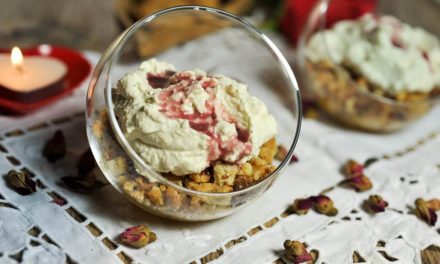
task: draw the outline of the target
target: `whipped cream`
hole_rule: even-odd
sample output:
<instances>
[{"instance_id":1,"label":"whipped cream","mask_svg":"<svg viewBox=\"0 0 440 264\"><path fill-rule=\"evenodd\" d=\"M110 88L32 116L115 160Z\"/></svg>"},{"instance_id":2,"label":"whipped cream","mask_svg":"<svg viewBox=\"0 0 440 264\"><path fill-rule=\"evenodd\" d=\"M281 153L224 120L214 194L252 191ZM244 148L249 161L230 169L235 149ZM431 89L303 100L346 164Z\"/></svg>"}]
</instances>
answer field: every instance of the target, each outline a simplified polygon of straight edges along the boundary
<instances>
[{"instance_id":1,"label":"whipped cream","mask_svg":"<svg viewBox=\"0 0 440 264\"><path fill-rule=\"evenodd\" d=\"M155 59L151 59L142 63L138 70L127 74L119 81L117 87L114 91L114 110L122 130L130 144L146 163L159 172L170 172L176 175L182 175L201 172L216 161L222 161L230 163L242 163L258 155L261 145L276 135L277 131L277 125L273 116L269 114L263 102L249 94L246 85L222 75L211 75L199 70L177 72L173 65Z\"/></svg>"},{"instance_id":2,"label":"whipped cream","mask_svg":"<svg viewBox=\"0 0 440 264\"><path fill-rule=\"evenodd\" d=\"M331 29L320 32L312 36L306 50L306 55L313 63L325 59L329 59L337 64L341 63L353 68L365 77L372 83L387 91L392 92L406 91L411 92L429 92L436 87L440 87L440 45L438 39L433 35L419 28L415 28L403 23L395 18L390 16L378 17L368 14L357 20L339 22Z\"/></svg>"}]
</instances>

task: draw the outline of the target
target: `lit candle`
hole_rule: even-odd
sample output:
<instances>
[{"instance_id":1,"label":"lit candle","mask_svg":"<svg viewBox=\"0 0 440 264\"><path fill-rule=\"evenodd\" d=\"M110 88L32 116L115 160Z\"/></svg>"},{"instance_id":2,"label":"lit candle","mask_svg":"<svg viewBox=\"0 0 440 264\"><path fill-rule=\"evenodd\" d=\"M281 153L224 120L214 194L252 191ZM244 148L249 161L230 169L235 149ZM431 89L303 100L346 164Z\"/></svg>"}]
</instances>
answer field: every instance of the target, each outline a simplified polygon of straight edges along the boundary
<instances>
[{"instance_id":1,"label":"lit candle","mask_svg":"<svg viewBox=\"0 0 440 264\"><path fill-rule=\"evenodd\" d=\"M64 88L64 81L67 71L66 65L60 60L43 56L29 56L24 58L19 48L14 47L11 52L10 56L6 55L0 55L0 97L15 101L26 102L33 102L38 101L56 93Z\"/></svg>"}]
</instances>

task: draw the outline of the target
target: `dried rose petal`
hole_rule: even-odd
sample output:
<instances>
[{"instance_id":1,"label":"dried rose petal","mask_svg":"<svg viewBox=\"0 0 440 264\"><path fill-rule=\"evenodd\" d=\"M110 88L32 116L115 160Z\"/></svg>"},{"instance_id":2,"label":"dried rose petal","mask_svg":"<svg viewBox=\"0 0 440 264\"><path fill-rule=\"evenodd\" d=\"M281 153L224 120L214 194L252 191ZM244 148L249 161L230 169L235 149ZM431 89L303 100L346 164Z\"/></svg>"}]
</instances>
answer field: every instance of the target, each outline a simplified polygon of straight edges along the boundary
<instances>
[{"instance_id":1,"label":"dried rose petal","mask_svg":"<svg viewBox=\"0 0 440 264\"><path fill-rule=\"evenodd\" d=\"M363 175L364 166L361 164L353 160L348 160L344 166L343 170L344 170L345 175L349 178L358 176Z\"/></svg>"},{"instance_id":2,"label":"dried rose petal","mask_svg":"<svg viewBox=\"0 0 440 264\"><path fill-rule=\"evenodd\" d=\"M290 161L290 165L292 163L298 162L299 161L298 157L294 154L293 153Z\"/></svg>"},{"instance_id":3,"label":"dried rose petal","mask_svg":"<svg viewBox=\"0 0 440 264\"><path fill-rule=\"evenodd\" d=\"M299 215L303 215L307 213L309 209L311 209L313 205L313 202L311 198L304 199L300 198L299 199L295 199L294 203L290 206L289 211L291 211L291 212Z\"/></svg>"},{"instance_id":4,"label":"dried rose petal","mask_svg":"<svg viewBox=\"0 0 440 264\"><path fill-rule=\"evenodd\" d=\"M136 227L131 227L126 229L125 231L120 234L120 240L125 244L135 248L141 248L152 242L154 242L157 238L156 234L150 230L147 226L134 226Z\"/></svg>"},{"instance_id":5,"label":"dried rose petal","mask_svg":"<svg viewBox=\"0 0 440 264\"><path fill-rule=\"evenodd\" d=\"M51 202L56 204L60 206L62 206L66 204L66 201L64 199L58 198L54 198Z\"/></svg>"},{"instance_id":6,"label":"dried rose petal","mask_svg":"<svg viewBox=\"0 0 440 264\"><path fill-rule=\"evenodd\" d=\"M416 210L416 214L419 218L423 220L429 225L433 226L435 225L437 220L437 216L435 211L434 209L429 207L429 203L421 198L417 198L415 202Z\"/></svg>"},{"instance_id":7,"label":"dried rose petal","mask_svg":"<svg viewBox=\"0 0 440 264\"><path fill-rule=\"evenodd\" d=\"M44 146L42 154L48 161L53 163L60 159L64 157L66 153L66 144L64 135L62 131L61 130L57 130L52 138L48 141L46 143Z\"/></svg>"},{"instance_id":8,"label":"dried rose petal","mask_svg":"<svg viewBox=\"0 0 440 264\"><path fill-rule=\"evenodd\" d=\"M380 195L370 195L367 201L367 205L371 212L376 213L380 212L384 212L386 207L388 207L388 202L383 199Z\"/></svg>"},{"instance_id":9,"label":"dried rose petal","mask_svg":"<svg viewBox=\"0 0 440 264\"><path fill-rule=\"evenodd\" d=\"M329 216L333 216L337 215L338 211L334 206L333 201L327 196L323 195L320 195L316 196L312 196L312 199L314 208L318 213L323 214Z\"/></svg>"},{"instance_id":10,"label":"dried rose petal","mask_svg":"<svg viewBox=\"0 0 440 264\"><path fill-rule=\"evenodd\" d=\"M285 256L295 264L303 263L309 261L313 260L313 259L312 255L308 252L304 244L298 241L293 240L286 240L284 243L285 252Z\"/></svg>"},{"instance_id":11,"label":"dried rose petal","mask_svg":"<svg viewBox=\"0 0 440 264\"><path fill-rule=\"evenodd\" d=\"M36 186L35 182L31 179L28 173L20 171L10 170L7 175L6 178L9 185L18 193L22 195L28 195L32 193L36 192Z\"/></svg>"},{"instance_id":12,"label":"dried rose petal","mask_svg":"<svg viewBox=\"0 0 440 264\"><path fill-rule=\"evenodd\" d=\"M62 177L61 179L67 187L71 190L75 192L86 194L92 193L95 190L105 185L100 181L96 180L95 176L92 174L88 174L83 176L78 177L70 176Z\"/></svg>"},{"instance_id":13,"label":"dried rose petal","mask_svg":"<svg viewBox=\"0 0 440 264\"><path fill-rule=\"evenodd\" d=\"M96 167L96 163L92 152L91 151L90 147L89 149L84 152L80 157L77 163L78 174L83 175L87 174L90 172Z\"/></svg>"},{"instance_id":14,"label":"dried rose petal","mask_svg":"<svg viewBox=\"0 0 440 264\"><path fill-rule=\"evenodd\" d=\"M355 191L359 192L363 192L371 189L372 187L372 183L368 177L364 175L359 175L361 176L352 177L345 180L341 182L341 184L345 184L355 189Z\"/></svg>"},{"instance_id":15,"label":"dried rose petal","mask_svg":"<svg viewBox=\"0 0 440 264\"><path fill-rule=\"evenodd\" d=\"M275 159L279 161L283 161L286 158L288 151L286 147L282 145L278 145L276 154L275 155Z\"/></svg>"}]
</instances>

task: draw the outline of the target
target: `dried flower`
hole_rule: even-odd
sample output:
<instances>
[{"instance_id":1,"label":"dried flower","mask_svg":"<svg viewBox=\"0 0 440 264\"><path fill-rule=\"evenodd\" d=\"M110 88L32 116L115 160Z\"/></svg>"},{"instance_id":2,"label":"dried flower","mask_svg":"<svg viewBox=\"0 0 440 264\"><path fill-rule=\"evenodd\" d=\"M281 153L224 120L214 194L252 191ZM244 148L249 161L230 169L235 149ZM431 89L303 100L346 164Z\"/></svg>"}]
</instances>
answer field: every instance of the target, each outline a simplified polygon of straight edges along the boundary
<instances>
[{"instance_id":1,"label":"dried flower","mask_svg":"<svg viewBox=\"0 0 440 264\"><path fill-rule=\"evenodd\" d=\"M284 146L282 145L278 145L277 150L277 151L274 158L279 161L283 161L286 157L288 153L288 149ZM294 154L293 153L289 162L290 164L298 161L298 157Z\"/></svg>"},{"instance_id":2,"label":"dried flower","mask_svg":"<svg viewBox=\"0 0 440 264\"><path fill-rule=\"evenodd\" d=\"M288 151L286 147L282 145L278 145L276 154L275 155L275 159L279 161L283 161L286 158Z\"/></svg>"},{"instance_id":3,"label":"dried flower","mask_svg":"<svg viewBox=\"0 0 440 264\"><path fill-rule=\"evenodd\" d=\"M423 220L429 225L433 226L435 225L437 220L437 216L434 208L430 207L430 203L426 201L421 198L417 198L415 202L416 210L416 214L419 218ZM433 205L432 203L431 206Z\"/></svg>"},{"instance_id":4,"label":"dried flower","mask_svg":"<svg viewBox=\"0 0 440 264\"><path fill-rule=\"evenodd\" d=\"M293 204L290 206L289 211L291 211L291 212L299 215L303 215L307 213L312 207L313 206L313 202L311 198L305 198L307 199L300 198L299 199L295 199Z\"/></svg>"},{"instance_id":5,"label":"dried flower","mask_svg":"<svg viewBox=\"0 0 440 264\"><path fill-rule=\"evenodd\" d=\"M360 164L353 160L348 160L345 165L344 164L343 170L346 176L349 178L355 177L363 175L364 166L361 164Z\"/></svg>"},{"instance_id":6,"label":"dried flower","mask_svg":"<svg viewBox=\"0 0 440 264\"><path fill-rule=\"evenodd\" d=\"M78 160L77 165L78 172L80 175L84 175L89 173L96 167L96 163L92 152L91 151L90 147L89 149L84 152L80 157Z\"/></svg>"},{"instance_id":7,"label":"dried flower","mask_svg":"<svg viewBox=\"0 0 440 264\"><path fill-rule=\"evenodd\" d=\"M369 210L374 213L383 212L384 212L386 207L388 207L388 202L383 199L380 195L370 195L367 201L366 200L366 204Z\"/></svg>"},{"instance_id":8,"label":"dried flower","mask_svg":"<svg viewBox=\"0 0 440 264\"><path fill-rule=\"evenodd\" d=\"M48 141L46 143L43 149L43 155L48 161L53 163L60 159L64 157L66 153L66 144L63 132L61 130L57 130L52 138Z\"/></svg>"},{"instance_id":9,"label":"dried flower","mask_svg":"<svg viewBox=\"0 0 440 264\"><path fill-rule=\"evenodd\" d=\"M428 201L427 200L428 206L428 207L434 210L435 211L436 211L440 210L440 199L432 199Z\"/></svg>"},{"instance_id":10,"label":"dried flower","mask_svg":"<svg viewBox=\"0 0 440 264\"><path fill-rule=\"evenodd\" d=\"M57 205L62 206L66 204L66 201L64 199L58 198L52 198L54 199L50 202L57 204Z\"/></svg>"},{"instance_id":11,"label":"dried flower","mask_svg":"<svg viewBox=\"0 0 440 264\"><path fill-rule=\"evenodd\" d=\"M126 229L125 231L120 234L120 240L125 244L135 248L141 248L152 242L153 242L157 239L157 235L153 232L146 226L134 226L136 227L131 227Z\"/></svg>"},{"instance_id":12,"label":"dried flower","mask_svg":"<svg viewBox=\"0 0 440 264\"><path fill-rule=\"evenodd\" d=\"M290 161L290 165L292 163L298 162L299 161L298 157L294 154L293 153Z\"/></svg>"},{"instance_id":13,"label":"dried flower","mask_svg":"<svg viewBox=\"0 0 440 264\"><path fill-rule=\"evenodd\" d=\"M312 255L308 252L304 244L298 241L293 240L287 240L284 242L285 254L286 258L290 260L295 264L303 263L308 261L312 261L313 259Z\"/></svg>"},{"instance_id":14,"label":"dried flower","mask_svg":"<svg viewBox=\"0 0 440 264\"><path fill-rule=\"evenodd\" d=\"M36 192L36 186L35 182L31 179L28 173L20 171L10 170L7 175L6 178L9 185L18 193L22 195L28 195L32 193Z\"/></svg>"},{"instance_id":15,"label":"dried flower","mask_svg":"<svg viewBox=\"0 0 440 264\"><path fill-rule=\"evenodd\" d=\"M333 201L327 196L323 195L320 195L316 196L312 196L313 206L316 212L329 216L333 216L337 215L338 211L334 206Z\"/></svg>"},{"instance_id":16,"label":"dried flower","mask_svg":"<svg viewBox=\"0 0 440 264\"><path fill-rule=\"evenodd\" d=\"M368 177L364 175L359 175L361 176L352 177L345 180L341 182L341 184L350 186L350 187L354 188L356 192L363 192L371 189L372 187L372 183Z\"/></svg>"},{"instance_id":17,"label":"dried flower","mask_svg":"<svg viewBox=\"0 0 440 264\"><path fill-rule=\"evenodd\" d=\"M83 176L78 177L70 176L62 177L61 179L67 187L71 190L75 192L88 194L93 192L93 190L97 189L105 185L100 181L96 180L95 176L92 174L88 174Z\"/></svg>"}]
</instances>

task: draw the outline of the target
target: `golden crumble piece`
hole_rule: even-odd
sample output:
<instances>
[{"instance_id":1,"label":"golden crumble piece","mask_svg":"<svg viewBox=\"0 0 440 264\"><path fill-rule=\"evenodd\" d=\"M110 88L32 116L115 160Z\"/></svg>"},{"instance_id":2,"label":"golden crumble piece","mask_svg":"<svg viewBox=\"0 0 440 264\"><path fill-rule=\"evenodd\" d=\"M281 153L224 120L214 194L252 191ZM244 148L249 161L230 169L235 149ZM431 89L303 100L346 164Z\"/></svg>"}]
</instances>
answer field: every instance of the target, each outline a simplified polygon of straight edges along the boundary
<instances>
[{"instance_id":1,"label":"golden crumble piece","mask_svg":"<svg viewBox=\"0 0 440 264\"><path fill-rule=\"evenodd\" d=\"M259 157L256 157L252 159L251 158L250 162L253 168L258 167L262 167L266 165L267 165L267 164L266 160L263 159Z\"/></svg>"},{"instance_id":2,"label":"golden crumble piece","mask_svg":"<svg viewBox=\"0 0 440 264\"><path fill-rule=\"evenodd\" d=\"M276 169L276 167L272 165L264 165L266 166L254 167L253 170L253 179L254 181L258 181L263 179L265 178Z\"/></svg>"},{"instance_id":3,"label":"golden crumble piece","mask_svg":"<svg viewBox=\"0 0 440 264\"><path fill-rule=\"evenodd\" d=\"M144 189L142 190L147 190L152 189L150 188L154 185L151 183L147 182L147 181L144 177L140 176L136 178L135 181L138 184L139 188Z\"/></svg>"},{"instance_id":4,"label":"golden crumble piece","mask_svg":"<svg viewBox=\"0 0 440 264\"><path fill-rule=\"evenodd\" d=\"M215 183L221 186L224 185L228 185L232 186L234 182L236 176L239 170L239 166L235 165L224 164L216 163L213 168L214 180Z\"/></svg>"},{"instance_id":5,"label":"golden crumble piece","mask_svg":"<svg viewBox=\"0 0 440 264\"><path fill-rule=\"evenodd\" d=\"M147 195L148 199L155 205L163 206L164 205L164 201L162 193L160 187L156 186L154 186L148 191Z\"/></svg>"},{"instance_id":6,"label":"golden crumble piece","mask_svg":"<svg viewBox=\"0 0 440 264\"><path fill-rule=\"evenodd\" d=\"M259 158L265 160L266 164L271 164L275 155L277 151L277 146L275 138L273 138L263 144L260 149L259 154Z\"/></svg>"},{"instance_id":7,"label":"golden crumble piece","mask_svg":"<svg viewBox=\"0 0 440 264\"><path fill-rule=\"evenodd\" d=\"M203 202L202 198L196 196L192 196L190 200L190 202L189 209L192 210L197 210L201 206Z\"/></svg>"},{"instance_id":8,"label":"golden crumble piece","mask_svg":"<svg viewBox=\"0 0 440 264\"><path fill-rule=\"evenodd\" d=\"M211 183L202 183L188 182L186 186L187 188L198 191L203 192L215 192L216 187L215 184Z\"/></svg>"},{"instance_id":9,"label":"golden crumble piece","mask_svg":"<svg viewBox=\"0 0 440 264\"><path fill-rule=\"evenodd\" d=\"M93 123L92 130L94 134L98 139L102 139L104 134L104 126L102 122L103 121L97 120Z\"/></svg>"},{"instance_id":10,"label":"golden crumble piece","mask_svg":"<svg viewBox=\"0 0 440 264\"><path fill-rule=\"evenodd\" d=\"M234 182L234 190L240 190L244 189L248 187L254 183L253 176L249 175L237 175L237 176Z\"/></svg>"},{"instance_id":11,"label":"golden crumble piece","mask_svg":"<svg viewBox=\"0 0 440 264\"><path fill-rule=\"evenodd\" d=\"M128 180L127 176L123 175L120 175L118 178L118 182L122 185Z\"/></svg>"},{"instance_id":12,"label":"golden crumble piece","mask_svg":"<svg viewBox=\"0 0 440 264\"><path fill-rule=\"evenodd\" d=\"M210 182L211 176L209 174L202 172L200 173L195 173L190 175L190 177L193 182L200 183L206 183Z\"/></svg>"},{"instance_id":13,"label":"golden crumble piece","mask_svg":"<svg viewBox=\"0 0 440 264\"><path fill-rule=\"evenodd\" d=\"M167 187L166 191L165 192L165 198L166 204L171 206L171 207L175 209L179 209L182 205L183 201L183 198L181 194L175 189L171 187Z\"/></svg>"},{"instance_id":14,"label":"golden crumble piece","mask_svg":"<svg viewBox=\"0 0 440 264\"><path fill-rule=\"evenodd\" d=\"M123 185L123 189L125 192L127 194L138 202L142 203L144 200L144 192L143 190L139 188L138 184L134 181L128 180L126 180Z\"/></svg>"},{"instance_id":15,"label":"golden crumble piece","mask_svg":"<svg viewBox=\"0 0 440 264\"><path fill-rule=\"evenodd\" d=\"M237 173L237 176L248 176L252 175L252 165L249 163L248 162L241 164L239 167L239 169Z\"/></svg>"},{"instance_id":16,"label":"golden crumble piece","mask_svg":"<svg viewBox=\"0 0 440 264\"><path fill-rule=\"evenodd\" d=\"M216 186L216 189L215 187L216 192L220 193L224 193L231 192L233 191L233 187L228 185L224 185L222 186Z\"/></svg>"}]
</instances>

